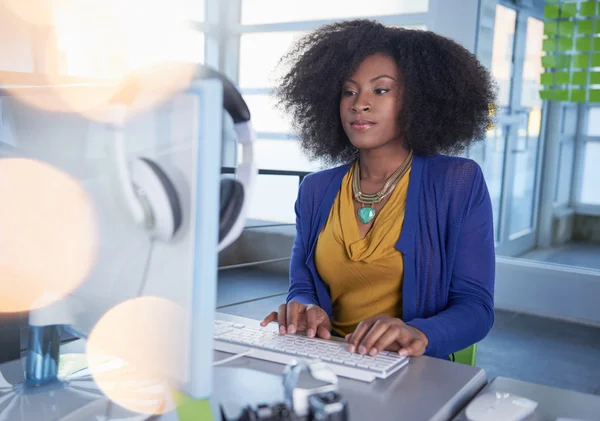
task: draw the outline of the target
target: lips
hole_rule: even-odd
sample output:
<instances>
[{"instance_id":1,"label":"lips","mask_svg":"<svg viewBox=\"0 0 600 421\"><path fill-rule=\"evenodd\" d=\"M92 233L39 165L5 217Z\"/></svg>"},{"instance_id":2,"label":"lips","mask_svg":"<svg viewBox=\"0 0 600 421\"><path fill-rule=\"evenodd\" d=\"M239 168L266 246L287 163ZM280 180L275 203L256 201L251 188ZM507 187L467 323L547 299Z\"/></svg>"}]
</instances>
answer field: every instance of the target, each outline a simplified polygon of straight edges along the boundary
<instances>
[{"instance_id":1,"label":"lips","mask_svg":"<svg viewBox=\"0 0 600 421\"><path fill-rule=\"evenodd\" d=\"M375 123L371 121L367 120L355 120L351 122L351 127L356 130L363 131L361 130L366 130L372 127Z\"/></svg>"}]
</instances>

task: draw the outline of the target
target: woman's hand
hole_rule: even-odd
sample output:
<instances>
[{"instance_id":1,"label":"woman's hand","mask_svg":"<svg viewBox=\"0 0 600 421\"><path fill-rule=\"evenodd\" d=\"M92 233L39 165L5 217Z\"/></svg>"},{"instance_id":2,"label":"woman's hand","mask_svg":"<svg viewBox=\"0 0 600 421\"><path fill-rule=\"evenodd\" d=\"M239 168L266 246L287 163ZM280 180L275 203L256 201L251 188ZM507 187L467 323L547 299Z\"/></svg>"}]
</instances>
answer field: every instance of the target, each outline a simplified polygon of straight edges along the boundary
<instances>
[{"instance_id":1,"label":"woman's hand","mask_svg":"<svg viewBox=\"0 0 600 421\"><path fill-rule=\"evenodd\" d=\"M284 335L287 333L293 334L297 332L306 331L306 335L309 337L317 336L324 339L330 339L331 322L326 312L316 305L305 305L295 301L291 301L287 304L280 304L278 312L272 312L261 322L261 326L265 326L271 322L277 320L279 325L279 334Z\"/></svg>"},{"instance_id":2,"label":"woman's hand","mask_svg":"<svg viewBox=\"0 0 600 421\"><path fill-rule=\"evenodd\" d=\"M378 355L382 350L397 351L402 356L418 356L423 354L428 344L428 339L423 332L411 326L405 324L402 320L383 314L365 320L361 322L353 333L346 336L346 341L349 345L349 352L356 352L373 356Z\"/></svg>"}]
</instances>

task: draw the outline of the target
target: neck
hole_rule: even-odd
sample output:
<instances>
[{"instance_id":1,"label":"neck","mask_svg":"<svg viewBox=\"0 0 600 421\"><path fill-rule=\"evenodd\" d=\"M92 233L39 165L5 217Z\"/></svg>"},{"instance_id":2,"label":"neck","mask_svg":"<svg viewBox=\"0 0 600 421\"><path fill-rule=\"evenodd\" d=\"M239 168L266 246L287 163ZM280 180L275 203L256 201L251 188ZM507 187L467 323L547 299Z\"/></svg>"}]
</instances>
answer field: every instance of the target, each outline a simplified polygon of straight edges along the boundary
<instances>
[{"instance_id":1,"label":"neck","mask_svg":"<svg viewBox=\"0 0 600 421\"><path fill-rule=\"evenodd\" d=\"M359 161L360 167L361 179L376 182L381 182L387 180L402 164L409 155L409 151L400 144L393 144L385 147L360 151Z\"/></svg>"}]
</instances>

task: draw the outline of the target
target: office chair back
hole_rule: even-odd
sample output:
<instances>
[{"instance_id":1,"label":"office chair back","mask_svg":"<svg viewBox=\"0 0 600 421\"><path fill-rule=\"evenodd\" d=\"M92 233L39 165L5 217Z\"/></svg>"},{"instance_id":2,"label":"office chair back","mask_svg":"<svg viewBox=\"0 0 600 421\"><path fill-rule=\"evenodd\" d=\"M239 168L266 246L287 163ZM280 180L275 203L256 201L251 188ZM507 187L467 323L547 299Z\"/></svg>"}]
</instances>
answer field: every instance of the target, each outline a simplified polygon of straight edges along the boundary
<instances>
[{"instance_id":1,"label":"office chair back","mask_svg":"<svg viewBox=\"0 0 600 421\"><path fill-rule=\"evenodd\" d=\"M453 361L459 363L472 366L476 366L476 354L477 344L474 344L460 351L453 353L454 357Z\"/></svg>"}]
</instances>

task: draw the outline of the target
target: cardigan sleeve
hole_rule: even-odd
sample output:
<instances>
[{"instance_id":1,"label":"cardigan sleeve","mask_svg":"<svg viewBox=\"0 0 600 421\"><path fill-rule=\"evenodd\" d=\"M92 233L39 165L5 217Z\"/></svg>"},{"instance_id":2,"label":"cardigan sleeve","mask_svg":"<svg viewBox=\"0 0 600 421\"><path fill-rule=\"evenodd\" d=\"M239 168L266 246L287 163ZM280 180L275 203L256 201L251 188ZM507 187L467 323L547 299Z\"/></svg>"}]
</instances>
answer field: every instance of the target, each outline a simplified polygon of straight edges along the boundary
<instances>
[{"instance_id":1,"label":"cardigan sleeve","mask_svg":"<svg viewBox=\"0 0 600 421\"><path fill-rule=\"evenodd\" d=\"M308 220L308 214L309 210L306 205L306 197L305 199L306 191L305 185L309 177L307 177L300 186L295 206L296 222L296 231L291 255L290 268L290 284L286 302L296 301L306 305L311 304L318 305L318 300L316 292L315 283L311 273L306 263L308 242L305 238L308 234L309 227L304 226Z\"/></svg>"},{"instance_id":2,"label":"cardigan sleeve","mask_svg":"<svg viewBox=\"0 0 600 421\"><path fill-rule=\"evenodd\" d=\"M439 357L446 356L465 348L483 339L492 327L494 318L495 251L492 208L490 197L481 169L478 165L474 166L470 195L465 219L459 231L456 247L456 252L449 292L447 308L432 317L414 319L407 323L422 331L428 337L429 343L424 354Z\"/></svg>"}]
</instances>

